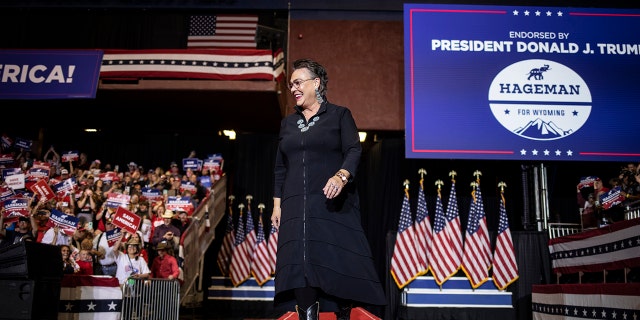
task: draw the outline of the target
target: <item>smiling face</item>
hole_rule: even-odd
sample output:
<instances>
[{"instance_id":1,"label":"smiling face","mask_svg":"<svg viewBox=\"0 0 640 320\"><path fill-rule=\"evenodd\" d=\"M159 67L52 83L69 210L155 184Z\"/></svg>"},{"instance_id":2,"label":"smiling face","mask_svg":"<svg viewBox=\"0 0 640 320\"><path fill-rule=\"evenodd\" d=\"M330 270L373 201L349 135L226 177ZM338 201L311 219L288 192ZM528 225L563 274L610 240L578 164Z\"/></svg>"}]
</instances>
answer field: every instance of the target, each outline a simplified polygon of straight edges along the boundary
<instances>
[{"instance_id":1,"label":"smiling face","mask_svg":"<svg viewBox=\"0 0 640 320\"><path fill-rule=\"evenodd\" d=\"M85 249L79 251L79 257L81 261L85 261L89 262L93 260L92 259L91 255L89 251Z\"/></svg>"},{"instance_id":2,"label":"smiling face","mask_svg":"<svg viewBox=\"0 0 640 320\"><path fill-rule=\"evenodd\" d=\"M308 109L314 105L318 104L316 97L315 90L319 82L319 78L314 78L309 70L305 68L297 69L291 74L290 87L290 91L294 97L297 105L303 108Z\"/></svg>"},{"instance_id":3,"label":"smiling face","mask_svg":"<svg viewBox=\"0 0 640 320\"><path fill-rule=\"evenodd\" d=\"M60 251L61 249L61 253L63 260L65 260L69 257L70 253L70 248L67 246L61 246Z\"/></svg>"}]
</instances>

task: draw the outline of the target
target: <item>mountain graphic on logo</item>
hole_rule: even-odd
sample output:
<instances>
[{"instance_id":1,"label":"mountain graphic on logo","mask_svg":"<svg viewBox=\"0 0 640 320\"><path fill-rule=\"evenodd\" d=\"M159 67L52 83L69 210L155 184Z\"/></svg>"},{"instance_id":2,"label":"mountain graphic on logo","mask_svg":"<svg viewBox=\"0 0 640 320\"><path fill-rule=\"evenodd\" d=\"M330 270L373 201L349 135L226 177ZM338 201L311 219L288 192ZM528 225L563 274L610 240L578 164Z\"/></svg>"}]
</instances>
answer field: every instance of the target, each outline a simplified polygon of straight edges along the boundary
<instances>
[{"instance_id":1,"label":"mountain graphic on logo","mask_svg":"<svg viewBox=\"0 0 640 320\"><path fill-rule=\"evenodd\" d=\"M565 131L563 130L552 122L545 122L539 118L529 122L526 126L515 129L513 132L519 135L533 138L542 139L553 139L561 137L566 136L572 133L572 130Z\"/></svg>"}]
</instances>

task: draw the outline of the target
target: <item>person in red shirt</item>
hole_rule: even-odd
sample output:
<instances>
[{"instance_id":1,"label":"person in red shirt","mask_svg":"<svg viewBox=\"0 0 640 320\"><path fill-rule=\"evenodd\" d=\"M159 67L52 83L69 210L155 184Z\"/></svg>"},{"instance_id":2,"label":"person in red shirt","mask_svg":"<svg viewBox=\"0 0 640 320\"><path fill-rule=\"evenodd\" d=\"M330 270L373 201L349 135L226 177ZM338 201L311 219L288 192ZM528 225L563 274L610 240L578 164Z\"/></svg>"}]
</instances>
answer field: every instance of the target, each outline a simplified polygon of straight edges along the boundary
<instances>
[{"instance_id":1,"label":"person in red shirt","mask_svg":"<svg viewBox=\"0 0 640 320\"><path fill-rule=\"evenodd\" d=\"M93 275L93 260L90 251L86 249L81 249L79 253L79 258L76 262L79 267L79 271L74 274L78 275Z\"/></svg>"},{"instance_id":2,"label":"person in red shirt","mask_svg":"<svg viewBox=\"0 0 640 320\"><path fill-rule=\"evenodd\" d=\"M176 258L173 255L173 249L167 242L163 241L158 244L156 248L158 255L154 260L152 264L151 271L153 278L172 279L178 279L180 272Z\"/></svg>"}]
</instances>

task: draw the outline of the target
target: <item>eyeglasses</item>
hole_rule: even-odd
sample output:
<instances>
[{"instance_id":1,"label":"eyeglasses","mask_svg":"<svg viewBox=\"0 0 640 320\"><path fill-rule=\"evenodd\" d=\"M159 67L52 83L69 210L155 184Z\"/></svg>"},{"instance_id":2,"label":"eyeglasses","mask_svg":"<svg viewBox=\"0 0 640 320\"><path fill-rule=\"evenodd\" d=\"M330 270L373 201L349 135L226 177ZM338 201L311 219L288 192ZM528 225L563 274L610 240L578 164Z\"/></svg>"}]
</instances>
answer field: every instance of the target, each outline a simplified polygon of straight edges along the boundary
<instances>
[{"instance_id":1,"label":"eyeglasses","mask_svg":"<svg viewBox=\"0 0 640 320\"><path fill-rule=\"evenodd\" d=\"M314 80L316 78L309 78L311 79L307 79L301 80L303 79L297 79L288 84L288 88L291 89L295 87L297 89L299 89L301 84L305 82L310 80Z\"/></svg>"}]
</instances>

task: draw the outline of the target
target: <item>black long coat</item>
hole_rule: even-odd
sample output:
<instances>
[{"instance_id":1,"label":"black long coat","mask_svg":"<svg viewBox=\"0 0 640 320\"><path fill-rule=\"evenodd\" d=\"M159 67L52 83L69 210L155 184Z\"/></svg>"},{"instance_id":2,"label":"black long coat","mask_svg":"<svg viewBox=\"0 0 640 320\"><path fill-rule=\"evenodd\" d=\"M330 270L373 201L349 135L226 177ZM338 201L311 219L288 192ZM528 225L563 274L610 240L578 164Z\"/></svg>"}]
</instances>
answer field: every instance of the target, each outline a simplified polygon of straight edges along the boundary
<instances>
[{"instance_id":1,"label":"black long coat","mask_svg":"<svg viewBox=\"0 0 640 320\"><path fill-rule=\"evenodd\" d=\"M372 305L385 305L386 301L379 278L374 267L371 250L361 225L359 198L354 183L348 183L339 196L330 200L326 198L322 190L328 180L341 168L349 171L352 178L356 176L361 150L357 128L351 113L348 109L325 101L314 116L307 123L298 106L296 112L282 120L276 157L274 197L281 198L281 223L279 231L275 280L276 303L285 291L310 285L319 288L326 294L343 299L349 299Z\"/></svg>"}]
</instances>

